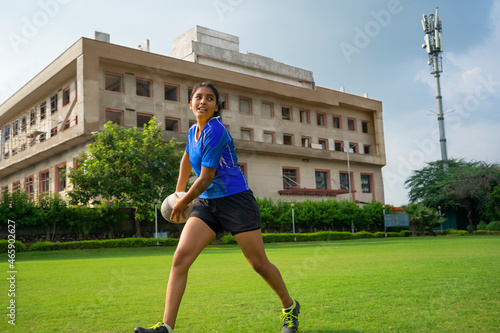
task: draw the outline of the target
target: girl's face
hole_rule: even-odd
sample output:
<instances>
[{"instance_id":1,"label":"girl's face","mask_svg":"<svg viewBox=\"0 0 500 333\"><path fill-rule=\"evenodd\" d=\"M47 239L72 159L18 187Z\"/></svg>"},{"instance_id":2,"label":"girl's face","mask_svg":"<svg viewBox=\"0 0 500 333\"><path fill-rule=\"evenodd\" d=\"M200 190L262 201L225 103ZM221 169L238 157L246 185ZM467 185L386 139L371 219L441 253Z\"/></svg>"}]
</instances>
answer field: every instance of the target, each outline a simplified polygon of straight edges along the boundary
<instances>
[{"instance_id":1,"label":"girl's face","mask_svg":"<svg viewBox=\"0 0 500 333\"><path fill-rule=\"evenodd\" d=\"M216 97L212 89L208 87L199 87L193 94L190 103L190 107L198 121L207 122L212 118L218 107L216 101Z\"/></svg>"}]
</instances>

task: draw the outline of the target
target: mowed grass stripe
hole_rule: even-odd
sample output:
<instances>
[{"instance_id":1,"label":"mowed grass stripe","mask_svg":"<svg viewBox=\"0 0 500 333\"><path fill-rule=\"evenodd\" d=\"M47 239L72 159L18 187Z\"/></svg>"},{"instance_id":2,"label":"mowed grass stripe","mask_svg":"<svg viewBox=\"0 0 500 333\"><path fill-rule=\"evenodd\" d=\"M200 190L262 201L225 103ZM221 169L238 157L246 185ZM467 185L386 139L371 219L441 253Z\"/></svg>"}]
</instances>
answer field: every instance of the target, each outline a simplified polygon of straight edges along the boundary
<instances>
[{"instance_id":1,"label":"mowed grass stripe","mask_svg":"<svg viewBox=\"0 0 500 333\"><path fill-rule=\"evenodd\" d=\"M498 320L500 313L500 236L476 236L472 237L400 238L351 240L347 241L266 244L268 256L280 269L292 295L302 302L300 332L500 332ZM5 320L0 323L0 331L73 332L132 332L133 326L154 324L162 319L164 295L174 248L159 248L79 250L17 254L16 308L17 312L15 331ZM181 306L176 332L280 332L280 305L275 295L265 283L250 267L237 246L209 246L200 256L191 269L186 293ZM8 290L6 281L2 280L1 289Z\"/></svg>"}]
</instances>

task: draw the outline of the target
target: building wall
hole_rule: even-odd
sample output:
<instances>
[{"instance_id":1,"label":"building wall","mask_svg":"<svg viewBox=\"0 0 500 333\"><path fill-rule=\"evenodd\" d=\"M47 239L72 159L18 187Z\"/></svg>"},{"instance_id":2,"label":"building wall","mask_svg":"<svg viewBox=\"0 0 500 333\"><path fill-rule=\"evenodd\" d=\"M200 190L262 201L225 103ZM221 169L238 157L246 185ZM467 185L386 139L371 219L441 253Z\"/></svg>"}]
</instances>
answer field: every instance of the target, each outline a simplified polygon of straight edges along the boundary
<instances>
[{"instance_id":1,"label":"building wall","mask_svg":"<svg viewBox=\"0 0 500 333\"><path fill-rule=\"evenodd\" d=\"M91 133L102 129L105 122L111 119L128 128L134 127L147 116L154 116L164 129L167 122L177 121L177 127L164 133L166 141L175 136L181 142L185 140L189 126L195 119L188 105L189 91L196 83L206 80L214 82L227 100L222 116L234 139L240 161L244 167L251 187L258 197L281 198L285 200L319 200L329 197L324 195L283 195L279 193L283 188L283 168L294 168L298 170L300 188L316 189L315 171L328 172L328 190L340 190L340 173L347 173L347 152L335 150L335 141L345 147L356 142L359 152L349 154L353 198L361 201L384 200L381 168L386 164L382 122L382 105L379 101L318 87L306 87L227 70L83 38L76 43L0 107L0 127L2 131L2 154L0 158L0 186L12 188L14 183L20 181L22 188L27 176L34 175L34 180L39 182L40 171L49 169L51 177L51 191L58 191L56 184L56 167L65 162L67 167L73 166L73 161L91 141ZM12 147L5 144L4 130L32 109L40 107L41 102L48 99L56 93L61 107L56 115L51 115L48 132L55 123L75 120L73 124L46 140L35 144L12 156ZM137 80L149 82L151 89L151 97L137 96ZM362 174L371 176L371 193L363 193L360 179ZM175 101L165 99L165 85L177 88L177 97ZM107 75L119 79L120 91L112 91ZM63 106L62 100L65 88L70 90L70 104ZM265 103L272 105L273 114L269 117L262 112ZM250 113L241 112L240 101L250 104ZM334 128L333 115L341 117L341 128ZM291 110L290 119L283 119L282 106ZM301 111L309 111L308 123L301 121ZM291 145L284 145L284 135L293 135ZM338 194L337 199L349 199L349 193ZM272 135L273 142L266 142L265 132ZM317 115L324 118L324 124L317 124ZM349 130L349 120L353 120L355 131ZM364 154L364 146L370 146L370 154ZM366 122L367 133L362 133L363 122ZM28 127L27 131L32 134L36 127ZM250 141L242 132L250 133ZM8 159L3 154L10 152ZM320 146L321 139L326 147Z\"/></svg>"}]
</instances>

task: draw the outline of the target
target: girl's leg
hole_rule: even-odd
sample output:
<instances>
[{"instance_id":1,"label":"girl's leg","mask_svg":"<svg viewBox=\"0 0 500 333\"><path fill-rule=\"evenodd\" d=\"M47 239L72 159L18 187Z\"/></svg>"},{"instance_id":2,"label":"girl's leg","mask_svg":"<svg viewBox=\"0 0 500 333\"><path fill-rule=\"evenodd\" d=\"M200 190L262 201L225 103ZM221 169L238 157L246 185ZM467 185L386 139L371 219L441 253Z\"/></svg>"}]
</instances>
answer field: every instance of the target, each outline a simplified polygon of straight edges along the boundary
<instances>
[{"instance_id":1,"label":"girl's leg","mask_svg":"<svg viewBox=\"0 0 500 333\"><path fill-rule=\"evenodd\" d=\"M269 261L265 252L264 245L260 229L257 230L237 234L234 236L247 260L248 260L254 270L261 275L264 280L268 283L273 290L278 296L284 309L294 304L290 296L278 268Z\"/></svg>"},{"instance_id":2,"label":"girl's leg","mask_svg":"<svg viewBox=\"0 0 500 333\"><path fill-rule=\"evenodd\" d=\"M171 269L166 292L166 301L163 322L167 324L173 329L175 325L176 319L181 301L185 290L189 268L200 253L213 239L216 235L212 229L199 218L193 217L186 222L184 227L176 250L174 255Z\"/></svg>"}]
</instances>

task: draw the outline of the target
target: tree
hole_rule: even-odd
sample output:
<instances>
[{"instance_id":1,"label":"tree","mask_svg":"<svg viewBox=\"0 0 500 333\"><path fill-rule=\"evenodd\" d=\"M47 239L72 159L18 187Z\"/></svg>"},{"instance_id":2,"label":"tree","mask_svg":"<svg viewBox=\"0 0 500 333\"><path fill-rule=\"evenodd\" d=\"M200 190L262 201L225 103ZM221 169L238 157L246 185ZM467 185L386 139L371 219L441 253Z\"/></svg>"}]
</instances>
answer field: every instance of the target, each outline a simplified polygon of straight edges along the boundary
<instances>
[{"instance_id":1,"label":"tree","mask_svg":"<svg viewBox=\"0 0 500 333\"><path fill-rule=\"evenodd\" d=\"M474 229L474 221L473 217L477 210L481 202L487 201L493 208L498 209L491 197L490 194L497 185L500 184L500 167L495 164L489 164L482 162L474 162L447 175L447 181L444 185L442 192L449 199L461 204L467 211L470 228L471 233Z\"/></svg>"},{"instance_id":2,"label":"tree","mask_svg":"<svg viewBox=\"0 0 500 333\"><path fill-rule=\"evenodd\" d=\"M427 166L420 170L415 170L405 183L406 187L409 188L409 199L413 202L420 202L425 206L435 208L439 206L445 209L454 209L462 207L466 209L471 230L474 230L474 219L480 212L493 211L500 214L500 207L495 200L495 194L492 194L494 187L500 183L500 167L495 164L490 164L474 161L469 162L461 160L449 160L449 167L447 171L443 170L441 161L430 162Z\"/></svg>"},{"instance_id":3,"label":"tree","mask_svg":"<svg viewBox=\"0 0 500 333\"><path fill-rule=\"evenodd\" d=\"M450 159L448 171L443 170L442 163L440 160L427 163L427 165L421 169L413 171L409 178L405 182L405 187L409 189L408 196L409 201L415 203L420 202L427 207L436 207L440 206L444 209L457 209L457 203L449 199L442 190L444 185L447 183L447 178L449 174L453 174L455 171L470 165L470 163L460 159Z\"/></svg>"},{"instance_id":4,"label":"tree","mask_svg":"<svg viewBox=\"0 0 500 333\"><path fill-rule=\"evenodd\" d=\"M82 158L78 159L78 169L70 169L70 182L74 185L74 189L68 193L72 204L86 204L93 201L99 202L101 200L126 202L135 207L135 217L137 236L141 237L140 223L152 219L153 213L152 206L155 200L160 201L169 194L174 192L178 175L179 165L182 153L178 151L179 143L173 139L166 143L163 140L163 132L153 119L142 129L126 129L110 122L104 125L104 129L100 132L93 134L94 141Z\"/></svg>"},{"instance_id":5,"label":"tree","mask_svg":"<svg viewBox=\"0 0 500 333\"><path fill-rule=\"evenodd\" d=\"M412 234L412 236L417 236L417 226L421 225L423 210L424 212L424 205L420 203L417 203L413 202L402 206L406 214L408 214L410 222Z\"/></svg>"}]
</instances>

